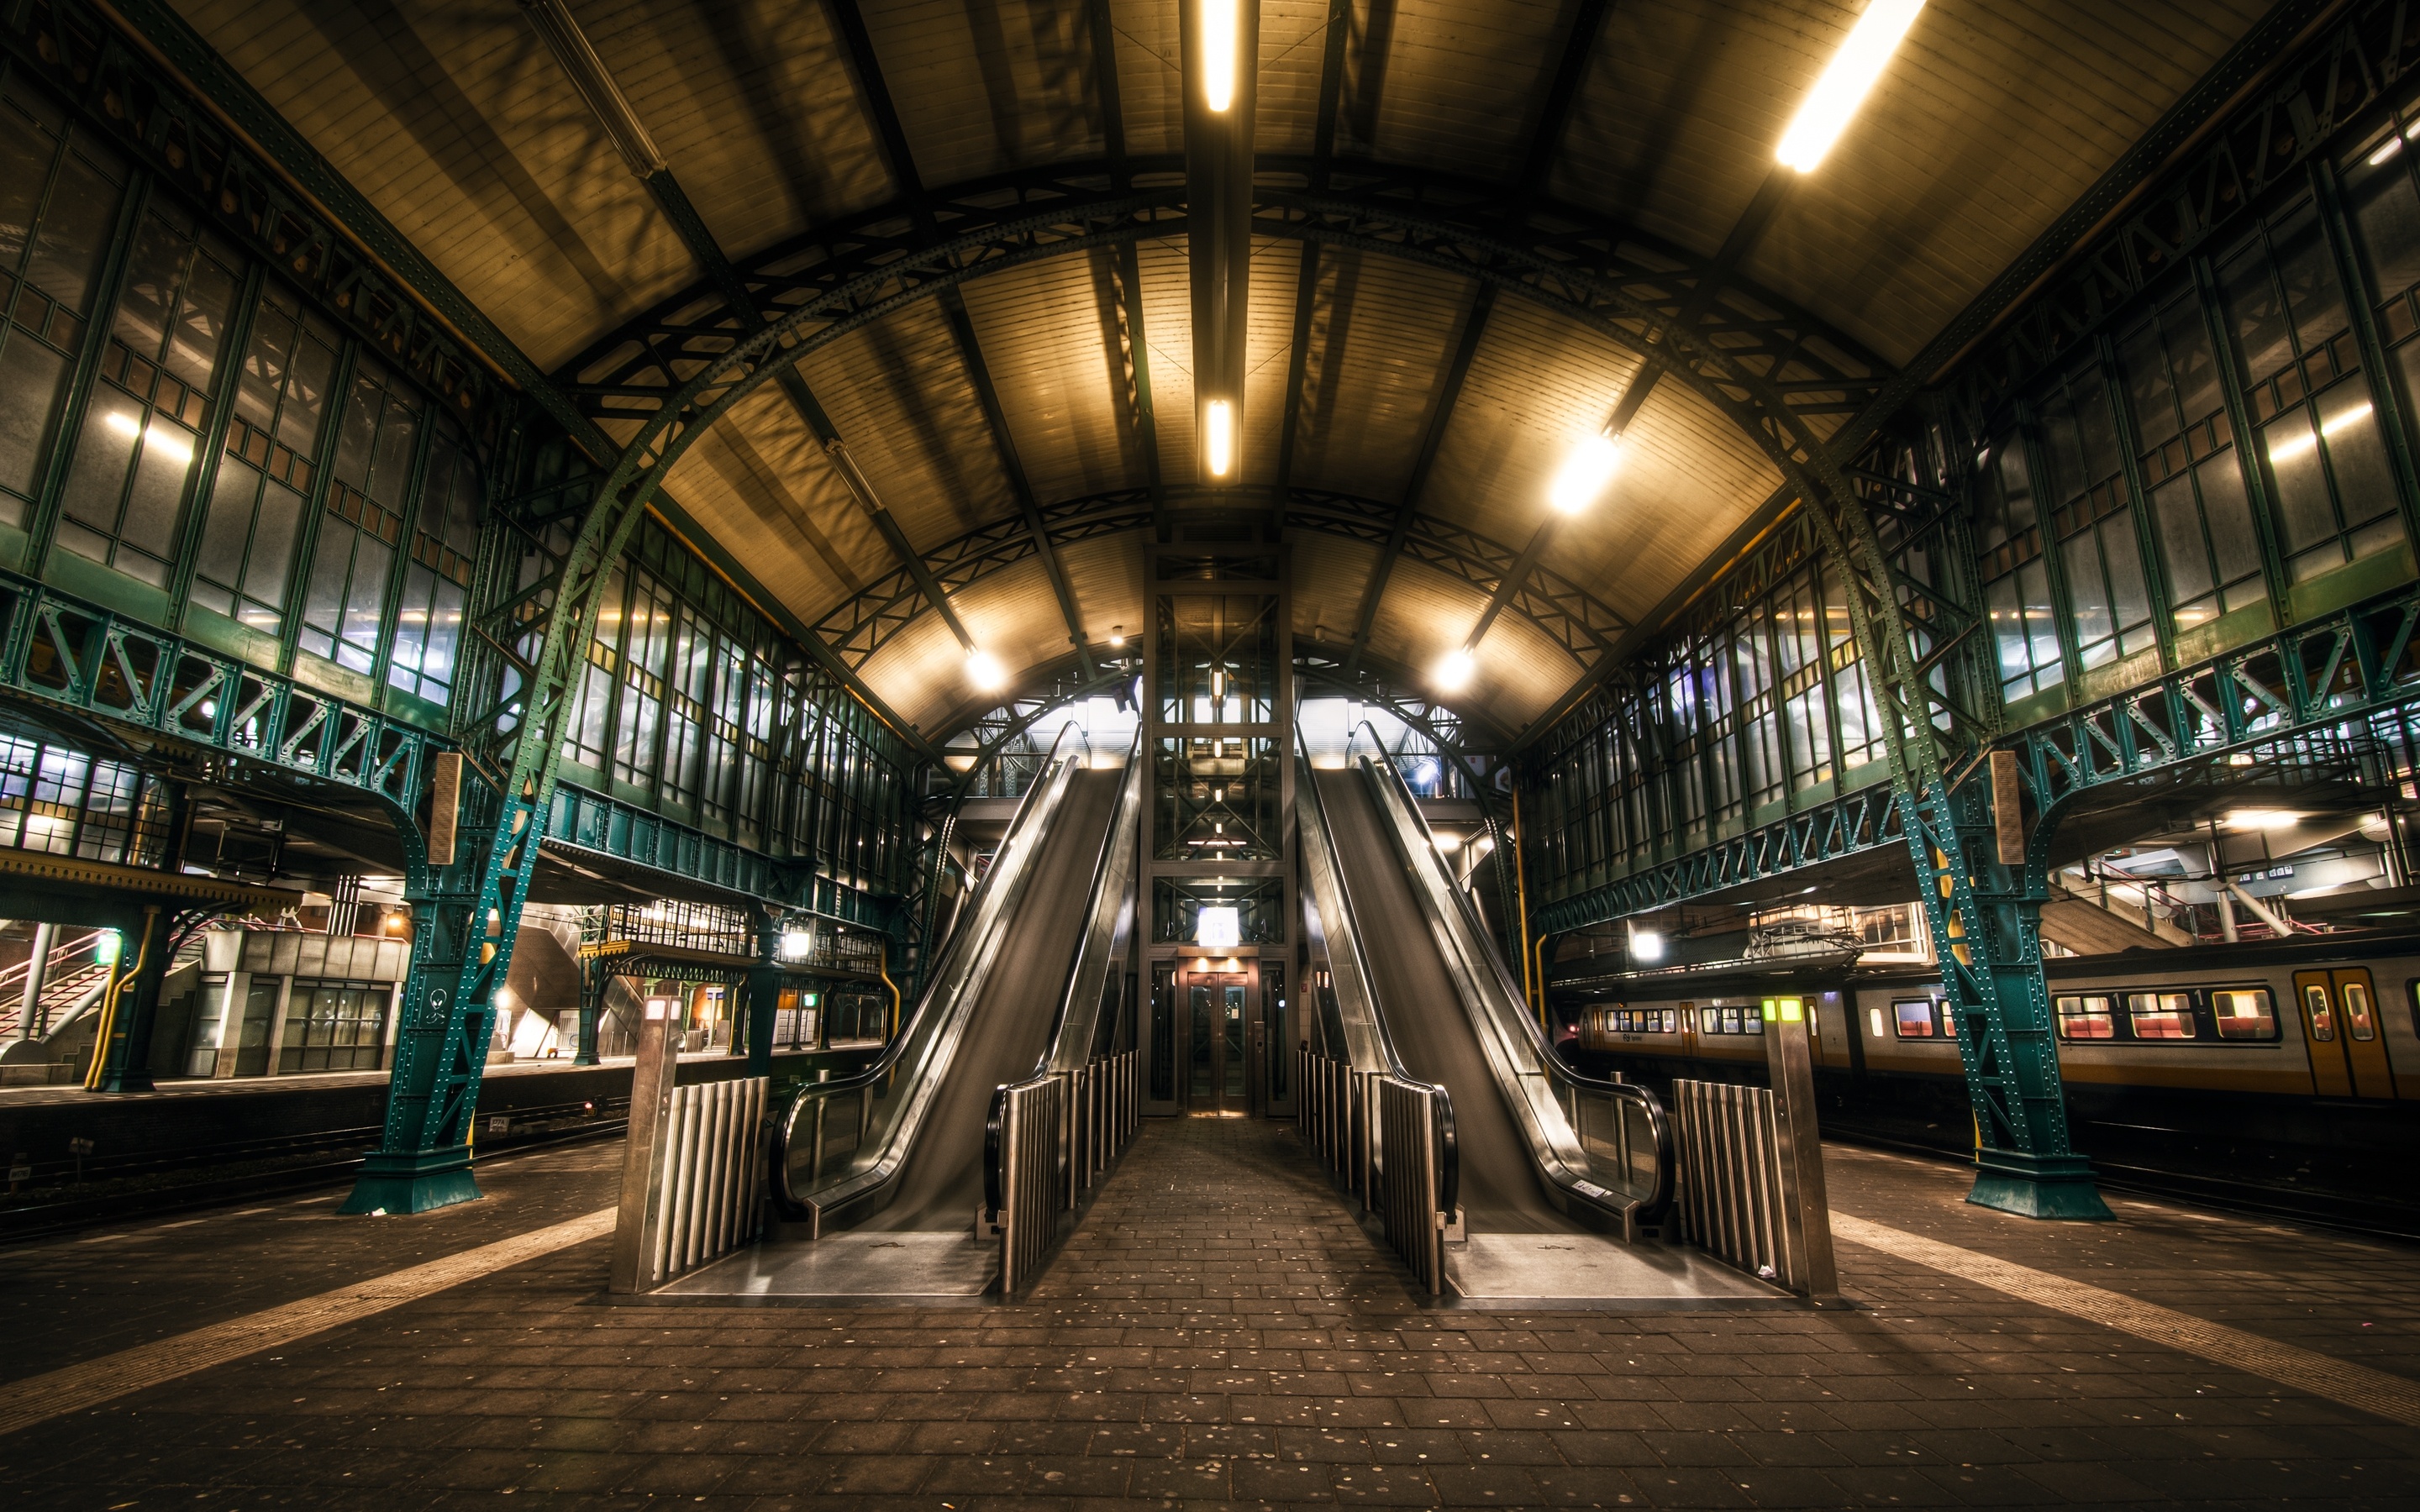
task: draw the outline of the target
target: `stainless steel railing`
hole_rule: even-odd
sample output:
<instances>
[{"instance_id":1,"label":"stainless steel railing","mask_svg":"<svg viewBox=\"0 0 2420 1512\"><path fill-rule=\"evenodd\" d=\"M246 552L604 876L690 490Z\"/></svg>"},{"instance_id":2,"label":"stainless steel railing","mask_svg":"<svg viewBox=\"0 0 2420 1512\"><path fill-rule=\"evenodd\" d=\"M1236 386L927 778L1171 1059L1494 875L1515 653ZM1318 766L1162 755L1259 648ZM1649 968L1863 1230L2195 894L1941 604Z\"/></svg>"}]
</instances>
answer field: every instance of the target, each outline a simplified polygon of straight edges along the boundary
<instances>
[{"instance_id":1,"label":"stainless steel railing","mask_svg":"<svg viewBox=\"0 0 2420 1512\"><path fill-rule=\"evenodd\" d=\"M986 1128L985 1158L986 1219L1000 1237L1001 1293L1018 1294L1039 1276L1062 1233L1065 1218L1103 1179L1140 1130L1139 1053L1131 1050L1097 1058L1072 1072L1045 1072L1025 1082L996 1088Z\"/></svg>"},{"instance_id":2,"label":"stainless steel railing","mask_svg":"<svg viewBox=\"0 0 2420 1512\"><path fill-rule=\"evenodd\" d=\"M761 1223L764 1190L763 1132L770 1078L756 1077L674 1087L668 1115L661 1127L662 1156L647 1193L642 1250L645 1267L637 1289L651 1288L754 1240Z\"/></svg>"},{"instance_id":3,"label":"stainless steel railing","mask_svg":"<svg viewBox=\"0 0 2420 1512\"><path fill-rule=\"evenodd\" d=\"M1079 726L1070 721L1052 743L1045 777L1028 790L965 920L939 961L930 983L902 1031L873 1066L852 1075L799 1088L778 1120L772 1156L774 1193L787 1216L803 1219L817 1235L833 1214L872 1204L897 1175L939 1091L1029 880L1043 840L1076 772L1090 763L1091 751Z\"/></svg>"},{"instance_id":4,"label":"stainless steel railing","mask_svg":"<svg viewBox=\"0 0 2420 1512\"><path fill-rule=\"evenodd\" d=\"M1689 1238L1735 1267L1798 1290L1804 1281L1791 1274L1781 1170L1782 1150L1772 1090L1764 1088L1679 1079L1673 1086L1681 1149L1681 1207Z\"/></svg>"},{"instance_id":5,"label":"stainless steel railing","mask_svg":"<svg viewBox=\"0 0 2420 1512\"><path fill-rule=\"evenodd\" d=\"M1445 1233L1454 1215L1457 1180L1450 1099L1445 1089L1388 1075L1373 1078L1377 1097L1378 1137L1375 1149L1375 1206L1382 1216L1390 1243L1430 1295L1440 1295L1445 1286Z\"/></svg>"},{"instance_id":6,"label":"stainless steel railing","mask_svg":"<svg viewBox=\"0 0 2420 1512\"><path fill-rule=\"evenodd\" d=\"M1492 935L1454 879L1419 808L1372 727L1365 722L1348 744L1348 755L1379 804L1381 817L1437 929L1441 951L1486 1058L1543 1178L1569 1202L1583 1204L1619 1218L1626 1234L1660 1221L1671 1205L1675 1177L1669 1120L1660 1101L1646 1088L1581 1075L1561 1063L1548 1044Z\"/></svg>"}]
</instances>

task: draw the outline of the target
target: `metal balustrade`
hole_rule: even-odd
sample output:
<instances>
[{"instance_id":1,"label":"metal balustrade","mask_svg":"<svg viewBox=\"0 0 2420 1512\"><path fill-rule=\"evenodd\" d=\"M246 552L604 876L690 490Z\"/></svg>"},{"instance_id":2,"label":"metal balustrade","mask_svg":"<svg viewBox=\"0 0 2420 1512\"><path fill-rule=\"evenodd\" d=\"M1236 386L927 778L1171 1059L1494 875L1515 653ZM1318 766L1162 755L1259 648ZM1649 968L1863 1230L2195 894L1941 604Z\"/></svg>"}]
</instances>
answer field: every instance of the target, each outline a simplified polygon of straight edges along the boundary
<instances>
[{"instance_id":1,"label":"metal balustrade","mask_svg":"<svg viewBox=\"0 0 2420 1512\"><path fill-rule=\"evenodd\" d=\"M1445 1287L1445 1231L1455 1216L1458 1175L1450 1100L1445 1088L1388 1075L1375 1077L1378 1134L1373 1187L1390 1243L1430 1296L1441 1294Z\"/></svg>"},{"instance_id":2,"label":"metal balustrade","mask_svg":"<svg viewBox=\"0 0 2420 1512\"><path fill-rule=\"evenodd\" d=\"M318 781L354 790L380 800L399 823L411 824L433 754L453 748L448 740L368 708L319 691L178 635L162 632L13 571L0 570L0 689Z\"/></svg>"}]
</instances>

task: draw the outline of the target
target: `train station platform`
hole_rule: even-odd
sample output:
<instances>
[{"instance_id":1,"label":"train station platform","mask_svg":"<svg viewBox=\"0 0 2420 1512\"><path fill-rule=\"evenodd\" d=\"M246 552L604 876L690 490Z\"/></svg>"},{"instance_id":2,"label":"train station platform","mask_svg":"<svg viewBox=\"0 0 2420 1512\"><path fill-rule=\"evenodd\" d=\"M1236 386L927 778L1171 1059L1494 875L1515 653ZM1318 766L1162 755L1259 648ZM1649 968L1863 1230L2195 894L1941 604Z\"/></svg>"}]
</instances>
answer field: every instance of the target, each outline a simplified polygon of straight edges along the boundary
<instances>
[{"instance_id":1,"label":"train station platform","mask_svg":"<svg viewBox=\"0 0 2420 1512\"><path fill-rule=\"evenodd\" d=\"M1834 1146L1828 1154L1846 1309L1694 1313L1470 1312L1425 1304L1284 1125L1237 1119L1155 1120L1035 1289L1021 1304L944 1309L612 1307L603 1292L619 1150L608 1142L483 1163L487 1201L405 1220L338 1219L319 1196L0 1250L0 1486L18 1507L501 1505L589 1506L1078 1507L1286 1504L1734 1506L2408 1504L2420 1497L2420 1309L2404 1282L2415 1256L2406 1245L2120 1196L2112 1224L2050 1226L1967 1206L1958 1167Z\"/></svg>"},{"instance_id":2,"label":"train station platform","mask_svg":"<svg viewBox=\"0 0 2420 1512\"><path fill-rule=\"evenodd\" d=\"M69 1087L27 1086L0 1088L0 1156L28 1175L0 1194L0 1242L29 1232L106 1221L128 1212L188 1208L238 1196L349 1182L364 1151L378 1139L388 1099L388 1072L361 1071L163 1082L152 1091L101 1094ZM497 1151L619 1131L627 1115L634 1062L626 1056L582 1067L566 1057L489 1065L481 1079L474 1148ZM869 1057L862 1048L776 1054L772 1072L786 1083L855 1068ZM747 1059L717 1049L681 1055L683 1075L693 1082L746 1075Z\"/></svg>"}]
</instances>

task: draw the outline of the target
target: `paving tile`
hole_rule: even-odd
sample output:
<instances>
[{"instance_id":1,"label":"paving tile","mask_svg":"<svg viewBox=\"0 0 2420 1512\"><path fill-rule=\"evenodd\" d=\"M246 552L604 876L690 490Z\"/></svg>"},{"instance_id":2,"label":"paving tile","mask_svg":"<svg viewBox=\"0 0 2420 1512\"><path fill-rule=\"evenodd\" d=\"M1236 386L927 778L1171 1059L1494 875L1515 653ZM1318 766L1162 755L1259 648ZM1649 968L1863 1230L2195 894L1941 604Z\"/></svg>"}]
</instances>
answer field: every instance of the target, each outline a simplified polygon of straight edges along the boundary
<instances>
[{"instance_id":1,"label":"paving tile","mask_svg":"<svg viewBox=\"0 0 2420 1512\"><path fill-rule=\"evenodd\" d=\"M0 1442L0 1495L9 1508L239 1504L247 1508L781 1509L1206 1507L1251 1504L1757 1506L2255 1504L2294 1499L2394 1507L2420 1503L2420 1433L1851 1245L1841 1252L1851 1313L1480 1315L1425 1307L1282 1125L1204 1119L1152 1123L1052 1268L1017 1305L976 1308L645 1309L598 1305L605 1246L594 1243ZM2122 1201L2116 1225L2035 1226L1967 1207L1954 1170L1854 1152L1833 1164L1834 1202L1868 1217L2374 1366L2420 1375L2420 1306L2310 1278L2405 1271L2410 1251ZM103 1263L39 1244L0 1252L0 1324L50 1309L10 1340L5 1377L91 1358L90 1339L142 1342L178 1319L226 1318L604 1205L613 1162L595 1150L520 1170L470 1210L376 1224L223 1222L131 1241Z\"/></svg>"}]
</instances>

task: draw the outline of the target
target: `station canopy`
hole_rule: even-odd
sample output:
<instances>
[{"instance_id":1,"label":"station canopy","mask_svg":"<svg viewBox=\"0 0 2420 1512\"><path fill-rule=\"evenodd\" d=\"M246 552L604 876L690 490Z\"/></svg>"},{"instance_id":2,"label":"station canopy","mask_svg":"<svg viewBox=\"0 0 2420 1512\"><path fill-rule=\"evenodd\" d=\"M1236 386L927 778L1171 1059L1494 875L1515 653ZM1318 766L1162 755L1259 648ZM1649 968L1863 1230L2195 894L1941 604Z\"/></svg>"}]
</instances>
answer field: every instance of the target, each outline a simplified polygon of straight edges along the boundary
<instances>
[{"instance_id":1,"label":"station canopy","mask_svg":"<svg viewBox=\"0 0 2420 1512\"><path fill-rule=\"evenodd\" d=\"M1037 551L952 591L966 633L1017 682L1065 662L1071 616L1094 644L1140 634L1149 502L1201 503L1182 25L1176 0L925 0L891 4L777 0L176 0L182 16L523 350L566 385L646 384L648 342L718 296L661 193L645 178L651 150L731 266L762 289L880 240L909 250L1027 196L1152 201L866 316L808 348L796 370L909 545L928 557L1020 520L1047 520L1064 594ZM1502 270L1508 251L1668 270L1679 302L1775 174L1776 144L1864 8L1836 0L1351 0L1260 4L1248 311L1232 498L1313 523L1295 532L1294 635L1416 681L1470 632L1503 565L1534 538L1558 469L1606 423L1646 362L1635 328ZM1820 166L1795 179L1722 287L1744 333L1787 330L1806 363L1870 378L1910 360L2258 20L2255 0L2024 0L1986 7L1937 2L1919 13L1877 85ZM1493 624L1461 704L1501 732L1524 729L1785 486L1768 451L1699 387L1666 378L1637 407L1611 485L1546 540L1535 568L1601 620L1575 642L1515 612ZM800 622L826 623L898 572L895 550L794 399L768 382L681 458L666 491ZM938 737L998 699L969 688L963 643L924 609L859 667L884 702ZM567 15L622 102L593 100L547 14ZM644 137L617 140L617 107Z\"/></svg>"}]
</instances>

